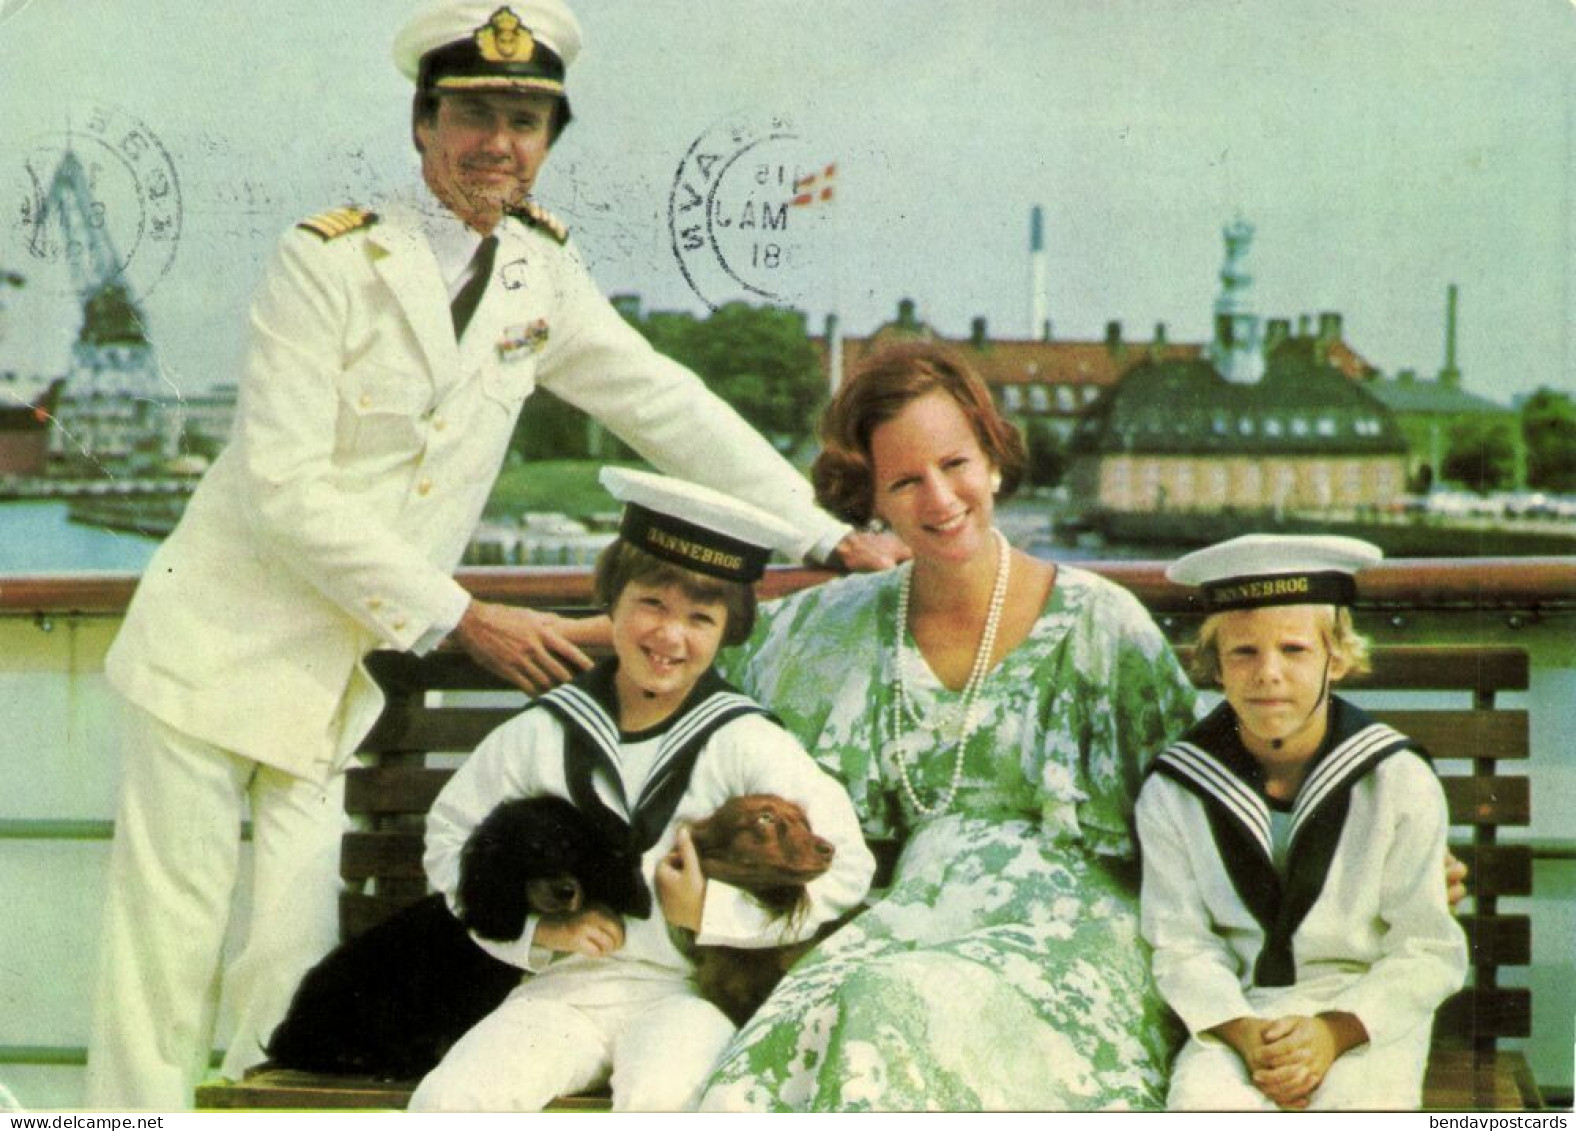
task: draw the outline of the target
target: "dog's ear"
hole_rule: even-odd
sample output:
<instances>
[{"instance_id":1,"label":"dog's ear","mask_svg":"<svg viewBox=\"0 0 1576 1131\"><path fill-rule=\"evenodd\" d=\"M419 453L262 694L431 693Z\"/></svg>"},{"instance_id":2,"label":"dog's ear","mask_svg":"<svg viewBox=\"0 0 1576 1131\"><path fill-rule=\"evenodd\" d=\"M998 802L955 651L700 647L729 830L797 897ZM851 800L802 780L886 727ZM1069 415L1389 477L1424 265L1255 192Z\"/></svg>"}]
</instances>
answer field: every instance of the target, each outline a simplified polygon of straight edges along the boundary
<instances>
[{"instance_id":1,"label":"dog's ear","mask_svg":"<svg viewBox=\"0 0 1576 1131\"><path fill-rule=\"evenodd\" d=\"M775 915L786 915L796 912L803 906L807 905L809 897L803 884L777 886L751 890L750 894Z\"/></svg>"},{"instance_id":2,"label":"dog's ear","mask_svg":"<svg viewBox=\"0 0 1576 1131\"><path fill-rule=\"evenodd\" d=\"M461 923L481 937L496 941L515 941L521 936L529 909L526 884L531 875L522 870L521 852L530 853L540 810L539 799L514 799L500 804L475 828L462 850L457 898Z\"/></svg>"}]
</instances>

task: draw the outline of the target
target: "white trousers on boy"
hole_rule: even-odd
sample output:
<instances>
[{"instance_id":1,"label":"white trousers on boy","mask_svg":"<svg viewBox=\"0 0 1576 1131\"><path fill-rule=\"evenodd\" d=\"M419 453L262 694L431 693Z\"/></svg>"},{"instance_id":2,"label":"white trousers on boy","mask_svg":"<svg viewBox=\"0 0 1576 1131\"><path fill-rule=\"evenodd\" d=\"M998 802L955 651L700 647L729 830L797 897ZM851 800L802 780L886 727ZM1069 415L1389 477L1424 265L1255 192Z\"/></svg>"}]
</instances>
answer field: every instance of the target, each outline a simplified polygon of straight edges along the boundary
<instances>
[{"instance_id":1,"label":"white trousers on boy","mask_svg":"<svg viewBox=\"0 0 1576 1131\"><path fill-rule=\"evenodd\" d=\"M338 856L344 826L343 774L321 786L198 740L164 724L139 708L123 703L121 787L109 874L93 1021L90 1035L85 1105L95 1109L176 1111L191 1108L194 1086L206 1073L221 990L235 1010L236 1024L223 1071L233 1078L264 1058L262 1046L284 1014L301 976L337 941ZM253 823L251 920L242 949L230 968L221 972L222 953L240 867L240 830L248 812Z\"/></svg>"},{"instance_id":2,"label":"white trousers on boy","mask_svg":"<svg viewBox=\"0 0 1576 1131\"><path fill-rule=\"evenodd\" d=\"M610 1084L614 1111L667 1112L692 1110L721 1053L735 1032L733 1024L714 1006L697 996L689 980L655 981L630 978L626 993L617 1000L596 992L594 1002L573 1003L547 989L546 982L573 983L573 979L551 978L526 981L497 1009L462 1038L418 1087L410 1103L411 1111L540 1111L556 1097ZM594 978L605 991L612 979Z\"/></svg>"}]
</instances>

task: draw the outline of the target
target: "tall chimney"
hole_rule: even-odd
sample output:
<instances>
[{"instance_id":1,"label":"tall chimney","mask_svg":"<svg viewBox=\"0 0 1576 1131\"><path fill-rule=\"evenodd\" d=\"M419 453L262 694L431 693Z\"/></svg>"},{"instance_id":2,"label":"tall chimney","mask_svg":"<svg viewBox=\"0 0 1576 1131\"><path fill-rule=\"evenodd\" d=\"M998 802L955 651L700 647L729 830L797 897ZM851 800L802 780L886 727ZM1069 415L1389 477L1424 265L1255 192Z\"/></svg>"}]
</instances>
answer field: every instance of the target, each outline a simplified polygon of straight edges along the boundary
<instances>
[{"instance_id":1,"label":"tall chimney","mask_svg":"<svg viewBox=\"0 0 1576 1131\"><path fill-rule=\"evenodd\" d=\"M1049 339L1048 303L1046 274L1047 270L1043 226L1043 209L1037 205L1031 209L1030 240L1030 287L1029 338L1042 334L1045 340Z\"/></svg>"},{"instance_id":2,"label":"tall chimney","mask_svg":"<svg viewBox=\"0 0 1576 1131\"><path fill-rule=\"evenodd\" d=\"M983 317L972 318L970 342L971 346L976 349L984 349L987 339L987 320Z\"/></svg>"},{"instance_id":3,"label":"tall chimney","mask_svg":"<svg viewBox=\"0 0 1576 1131\"><path fill-rule=\"evenodd\" d=\"M1120 320L1109 320L1106 325L1105 345L1109 353L1120 361L1125 353L1125 346L1122 339L1122 324Z\"/></svg>"},{"instance_id":4,"label":"tall chimney","mask_svg":"<svg viewBox=\"0 0 1576 1131\"><path fill-rule=\"evenodd\" d=\"M829 391L835 394L842 381L843 371L843 344L840 332L839 320L836 314L828 313L825 320L825 331Z\"/></svg>"},{"instance_id":5,"label":"tall chimney","mask_svg":"<svg viewBox=\"0 0 1576 1131\"><path fill-rule=\"evenodd\" d=\"M1450 283L1447 288L1446 330L1445 337L1445 364L1439 375L1440 384L1450 387L1460 387L1461 374L1457 364L1457 315L1458 289L1456 284Z\"/></svg>"}]
</instances>

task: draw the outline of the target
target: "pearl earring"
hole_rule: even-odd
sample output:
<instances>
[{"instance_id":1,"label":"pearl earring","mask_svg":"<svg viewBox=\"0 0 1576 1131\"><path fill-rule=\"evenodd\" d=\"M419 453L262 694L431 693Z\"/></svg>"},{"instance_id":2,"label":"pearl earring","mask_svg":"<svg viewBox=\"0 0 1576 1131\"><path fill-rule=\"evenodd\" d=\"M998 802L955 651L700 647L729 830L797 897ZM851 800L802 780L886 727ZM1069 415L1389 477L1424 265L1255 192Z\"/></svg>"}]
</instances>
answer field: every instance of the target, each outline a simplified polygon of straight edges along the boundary
<instances>
[{"instance_id":1,"label":"pearl earring","mask_svg":"<svg viewBox=\"0 0 1576 1131\"><path fill-rule=\"evenodd\" d=\"M1002 477L1000 471L992 471L990 478L990 486L993 494L997 493L1001 490L1002 484Z\"/></svg>"}]
</instances>

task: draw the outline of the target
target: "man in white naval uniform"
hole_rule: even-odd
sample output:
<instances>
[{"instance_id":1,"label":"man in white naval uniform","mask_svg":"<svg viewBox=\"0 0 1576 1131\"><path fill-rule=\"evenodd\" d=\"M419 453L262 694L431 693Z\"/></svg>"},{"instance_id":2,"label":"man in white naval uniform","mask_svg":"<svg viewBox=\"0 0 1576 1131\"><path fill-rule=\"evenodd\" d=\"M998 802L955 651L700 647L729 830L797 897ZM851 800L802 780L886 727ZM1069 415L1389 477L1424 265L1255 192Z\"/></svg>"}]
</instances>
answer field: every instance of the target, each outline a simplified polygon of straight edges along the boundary
<instances>
[{"instance_id":1,"label":"man in white naval uniform","mask_svg":"<svg viewBox=\"0 0 1576 1131\"><path fill-rule=\"evenodd\" d=\"M774 511L801 534L786 553L835 558L851 569L887 564L886 545L849 532L814 507L807 483L690 372L654 353L604 301L557 222L526 199L553 141L570 117L563 76L580 47L580 28L561 0L445 0L418 13L397 38L396 61L417 84L412 126L431 206L328 212L285 235L252 306L250 351L232 440L192 498L182 522L149 564L106 665L110 681L125 698L122 779L89 1060L86 1104L109 1109L182 1110L207 1065L221 985L237 1016L224 1071L233 1078L255 1061L303 971L333 945L344 766L381 706L361 659L375 647L424 652L447 638L523 688L542 689L589 665L570 622L472 599L452 576L500 468L521 403L539 384L587 410L664 470L723 489ZM252 819L252 915L240 956L220 979L221 952L240 864L239 827Z\"/></svg>"}]
</instances>

